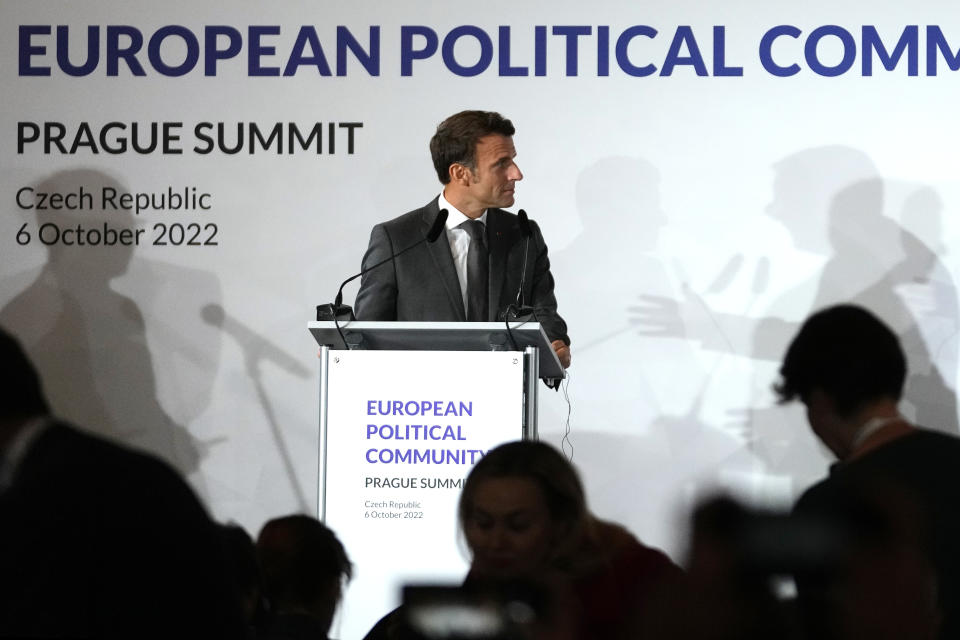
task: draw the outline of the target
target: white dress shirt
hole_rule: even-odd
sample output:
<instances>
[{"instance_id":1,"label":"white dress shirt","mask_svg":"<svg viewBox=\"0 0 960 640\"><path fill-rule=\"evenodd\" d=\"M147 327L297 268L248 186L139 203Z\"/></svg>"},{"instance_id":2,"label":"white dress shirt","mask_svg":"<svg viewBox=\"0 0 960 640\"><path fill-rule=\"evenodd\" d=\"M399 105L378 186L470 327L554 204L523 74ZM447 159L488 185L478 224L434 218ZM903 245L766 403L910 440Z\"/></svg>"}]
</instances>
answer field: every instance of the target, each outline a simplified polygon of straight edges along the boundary
<instances>
[{"instance_id":1,"label":"white dress shirt","mask_svg":"<svg viewBox=\"0 0 960 640\"><path fill-rule=\"evenodd\" d=\"M439 209L448 209L448 216L445 224L447 237L460 285L465 314L467 313L468 305L467 286L467 260L470 242L470 234L460 226L464 222L473 220L448 202L441 191L438 203ZM479 219L485 226L486 222L487 211L485 210Z\"/></svg>"}]
</instances>

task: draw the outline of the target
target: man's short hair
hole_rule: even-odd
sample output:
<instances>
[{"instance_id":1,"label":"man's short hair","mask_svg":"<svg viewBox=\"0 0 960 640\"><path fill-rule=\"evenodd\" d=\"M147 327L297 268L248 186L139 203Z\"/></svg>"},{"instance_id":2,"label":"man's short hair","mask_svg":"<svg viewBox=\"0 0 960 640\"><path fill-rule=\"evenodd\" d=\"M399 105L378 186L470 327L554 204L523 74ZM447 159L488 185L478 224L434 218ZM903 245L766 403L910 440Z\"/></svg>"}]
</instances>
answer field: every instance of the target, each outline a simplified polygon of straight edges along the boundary
<instances>
[{"instance_id":1,"label":"man's short hair","mask_svg":"<svg viewBox=\"0 0 960 640\"><path fill-rule=\"evenodd\" d=\"M846 304L827 308L816 313L808 318L789 347L780 370L781 381L773 387L780 403L784 403L798 398L804 401L813 390L820 389L834 402L837 413L843 417L850 417L867 402L887 398L897 401L901 398L906 374L906 359L897 337L890 328L874 315L862 307Z\"/></svg>"},{"instance_id":2,"label":"man's short hair","mask_svg":"<svg viewBox=\"0 0 960 640\"><path fill-rule=\"evenodd\" d=\"M452 115L438 125L436 132L430 142L430 150L435 169L441 183L448 184L450 180L449 167L455 163L461 164L476 172L476 147L479 140L488 135L495 134L511 137L516 132L512 122L495 112L474 110L468 110Z\"/></svg>"}]
</instances>

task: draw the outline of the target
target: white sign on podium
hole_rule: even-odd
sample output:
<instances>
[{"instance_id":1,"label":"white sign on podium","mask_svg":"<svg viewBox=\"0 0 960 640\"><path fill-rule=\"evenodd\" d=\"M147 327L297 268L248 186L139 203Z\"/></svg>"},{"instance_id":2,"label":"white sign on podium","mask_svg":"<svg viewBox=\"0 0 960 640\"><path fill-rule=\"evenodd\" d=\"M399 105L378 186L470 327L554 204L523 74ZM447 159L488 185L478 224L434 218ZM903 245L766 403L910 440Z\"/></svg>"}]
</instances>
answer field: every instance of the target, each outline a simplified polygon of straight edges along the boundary
<instances>
[{"instance_id":1,"label":"white sign on podium","mask_svg":"<svg viewBox=\"0 0 960 640\"><path fill-rule=\"evenodd\" d=\"M457 538L456 507L464 478L484 453L499 444L519 438L523 427L524 356L520 351L386 351L327 351L326 428L322 437L321 517L343 542L355 564L355 576L343 601L338 638L361 638L379 618L397 605L400 587L406 582L459 581L466 574L467 560Z\"/></svg>"}]
</instances>

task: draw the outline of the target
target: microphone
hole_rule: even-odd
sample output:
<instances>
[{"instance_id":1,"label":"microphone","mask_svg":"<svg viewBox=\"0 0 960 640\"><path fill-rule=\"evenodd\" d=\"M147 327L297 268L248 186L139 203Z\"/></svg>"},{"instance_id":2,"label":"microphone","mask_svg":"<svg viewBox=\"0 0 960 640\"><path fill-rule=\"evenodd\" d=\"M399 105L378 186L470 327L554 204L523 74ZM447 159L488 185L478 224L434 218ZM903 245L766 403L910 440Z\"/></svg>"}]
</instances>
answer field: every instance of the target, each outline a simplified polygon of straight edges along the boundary
<instances>
[{"instance_id":1,"label":"microphone","mask_svg":"<svg viewBox=\"0 0 960 640\"><path fill-rule=\"evenodd\" d=\"M440 210L432 225L425 236L412 244L384 259L364 269L342 282L339 288L333 304L317 305L316 312L318 321L328 320L339 321L343 315L345 319L354 319L352 307L342 304L343 296L342 292L345 285L359 277L380 266L425 243L434 243L444 231L449 211L445 208Z\"/></svg>"},{"instance_id":2,"label":"microphone","mask_svg":"<svg viewBox=\"0 0 960 640\"><path fill-rule=\"evenodd\" d=\"M261 360L271 361L286 371L300 378L308 378L312 372L298 360L290 355L277 345L263 337L251 328L225 312L222 306L218 304L212 303L204 306L201 310L200 314L204 322L232 336L243 349L248 366L256 365Z\"/></svg>"},{"instance_id":3,"label":"microphone","mask_svg":"<svg viewBox=\"0 0 960 640\"><path fill-rule=\"evenodd\" d=\"M521 234L525 239L525 242L521 278L514 304L509 305L501 314L501 318L506 320L511 319L515 319L520 316L533 314L535 310L531 307L525 306L524 289L530 240L533 234L533 230L528 217L524 209L518 210L518 221Z\"/></svg>"}]
</instances>

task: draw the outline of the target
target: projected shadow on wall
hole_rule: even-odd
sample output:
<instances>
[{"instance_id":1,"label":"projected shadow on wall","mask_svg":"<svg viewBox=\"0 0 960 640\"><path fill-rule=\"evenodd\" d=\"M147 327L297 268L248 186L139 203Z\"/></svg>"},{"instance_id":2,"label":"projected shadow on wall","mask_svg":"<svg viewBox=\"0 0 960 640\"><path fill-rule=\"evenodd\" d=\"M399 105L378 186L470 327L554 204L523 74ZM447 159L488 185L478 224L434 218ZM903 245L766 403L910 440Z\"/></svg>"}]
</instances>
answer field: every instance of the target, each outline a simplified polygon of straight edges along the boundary
<instances>
[{"instance_id":1,"label":"projected shadow on wall","mask_svg":"<svg viewBox=\"0 0 960 640\"><path fill-rule=\"evenodd\" d=\"M308 513L310 505L302 487L297 479L294 463L264 381L261 368L263 363L271 363L286 372L302 379L308 379L311 375L310 370L275 343L256 332L244 323L227 312L219 304L207 304L201 310L201 316L205 323L217 328L233 338L242 351L246 372L254 385L259 403L262 408L269 428L300 510Z\"/></svg>"},{"instance_id":2,"label":"projected shadow on wall","mask_svg":"<svg viewBox=\"0 0 960 640\"><path fill-rule=\"evenodd\" d=\"M711 311L707 298L687 289L683 298L646 295L634 318L640 332L667 335L701 343L704 348L728 351L757 360L778 362L803 319L813 311L840 302L853 302L873 310L898 332L908 356L909 375L903 405L904 413L921 425L949 432L958 432L957 407L954 391L957 350L958 313L957 294L953 279L939 258L941 204L935 192L925 187L916 187L897 212L901 222L885 215L885 191L895 184L883 181L870 159L859 150L838 146L812 148L793 154L775 165L774 199L766 211L785 226L798 249L825 257L821 271L813 280L781 293L760 318ZM799 459L796 436L787 431L783 410L770 404L773 395L767 393L746 410L748 436L772 472L794 474ZM709 315L710 323L684 323L682 318L695 317L699 311ZM737 267L729 279L757 277L755 272ZM772 256L772 269L791 269ZM769 389L770 380L755 386ZM726 271L736 258L718 271Z\"/></svg>"},{"instance_id":3,"label":"projected shadow on wall","mask_svg":"<svg viewBox=\"0 0 960 640\"><path fill-rule=\"evenodd\" d=\"M196 472L208 446L195 440L184 426L209 406L212 381L219 362L219 342L214 329L204 330L195 312L191 318L186 309L220 298L219 281L209 273L165 263L133 258L137 247L117 242L108 247L102 244L104 225L129 236L141 229L141 247L152 241L151 228L138 222L130 211L99 209L102 188L127 191L115 178L97 171L82 169L57 173L35 186L36 193L80 193L81 188L91 196L84 210L37 211L35 230L44 225L47 240L54 237L54 229L100 229L100 245L55 243L47 246L48 259L35 278L0 311L0 323L19 337L41 373L47 395L55 414L93 432L157 454L186 475ZM149 316L151 341L148 345L144 313ZM161 389L169 400L164 407L157 398ZM163 371L165 379L159 382L154 371ZM85 243L97 238L83 234Z\"/></svg>"},{"instance_id":4,"label":"projected shadow on wall","mask_svg":"<svg viewBox=\"0 0 960 640\"><path fill-rule=\"evenodd\" d=\"M660 231L667 221L660 205L658 170L646 161L636 157L612 157L603 159L581 171L576 184L576 202L583 230L565 249L551 253L551 270L555 278L560 313L568 322L574 358L570 374L577 412L575 418L590 416L590 429L601 430L622 425L626 420L648 422L660 413L660 399L641 373L644 340L631 330L628 314L629 302L644 292L673 293L660 260L653 254ZM685 360L683 366L696 367L687 345L675 344L676 356ZM549 219L540 222L549 230ZM531 211L531 216L538 220L538 213Z\"/></svg>"},{"instance_id":5,"label":"projected shadow on wall","mask_svg":"<svg viewBox=\"0 0 960 640\"><path fill-rule=\"evenodd\" d=\"M637 333L634 321L636 300L646 293L672 299L679 294L670 283L674 280L657 251L660 234L668 220L660 201L660 173L651 163L636 157L608 157L582 170L576 183L576 202L583 230L566 249L551 253L551 269L555 276L561 313L570 325L573 354L571 381L573 462L590 471L591 500L599 513L614 516L657 543L673 550L668 539L675 502L706 484L717 485L719 469L754 469L757 463L736 433L703 420L700 409L709 379L690 342ZM624 502L623 496L636 496L640 488L654 489L657 497Z\"/></svg>"}]
</instances>

